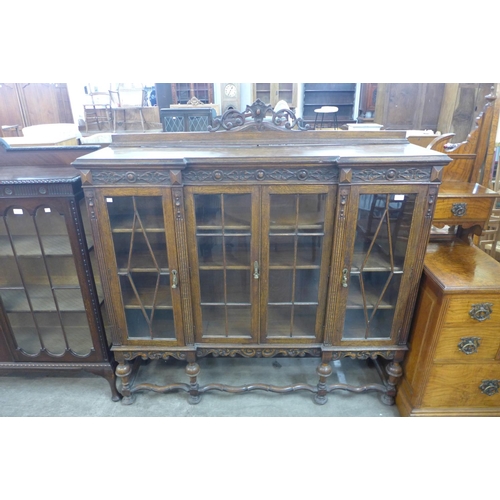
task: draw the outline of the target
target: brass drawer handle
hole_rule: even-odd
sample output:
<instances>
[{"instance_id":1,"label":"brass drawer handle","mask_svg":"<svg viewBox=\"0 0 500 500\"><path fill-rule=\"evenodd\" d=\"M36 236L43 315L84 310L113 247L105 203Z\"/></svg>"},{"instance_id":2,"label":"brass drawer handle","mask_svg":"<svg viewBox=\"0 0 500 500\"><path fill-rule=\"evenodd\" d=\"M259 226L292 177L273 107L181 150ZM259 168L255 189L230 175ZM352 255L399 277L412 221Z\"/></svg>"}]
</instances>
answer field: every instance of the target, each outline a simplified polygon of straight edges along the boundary
<instances>
[{"instance_id":1,"label":"brass drawer handle","mask_svg":"<svg viewBox=\"0 0 500 500\"><path fill-rule=\"evenodd\" d=\"M171 288L175 289L176 288L178 287L178 274L176 270L172 270L171 272L172 276L172 284Z\"/></svg>"},{"instance_id":2,"label":"brass drawer handle","mask_svg":"<svg viewBox=\"0 0 500 500\"><path fill-rule=\"evenodd\" d=\"M493 303L480 303L478 304L473 304L469 314L471 318L481 322L491 318L489 317L492 313L492 309Z\"/></svg>"},{"instance_id":3,"label":"brass drawer handle","mask_svg":"<svg viewBox=\"0 0 500 500\"><path fill-rule=\"evenodd\" d=\"M482 393L486 394L488 396L492 396L498 393L499 391L500 380L483 380L479 388L480 389Z\"/></svg>"},{"instance_id":4,"label":"brass drawer handle","mask_svg":"<svg viewBox=\"0 0 500 500\"><path fill-rule=\"evenodd\" d=\"M453 203L451 209L452 214L457 217L461 217L465 215L466 215L467 209L467 203Z\"/></svg>"},{"instance_id":5,"label":"brass drawer handle","mask_svg":"<svg viewBox=\"0 0 500 500\"><path fill-rule=\"evenodd\" d=\"M467 337L461 338L461 342L458 345L459 350L463 352L464 354L468 355L472 354L477 353L480 345L481 338L477 337Z\"/></svg>"},{"instance_id":6,"label":"brass drawer handle","mask_svg":"<svg viewBox=\"0 0 500 500\"><path fill-rule=\"evenodd\" d=\"M348 269L346 268L343 269L342 282L342 287L347 288L348 286Z\"/></svg>"}]
</instances>

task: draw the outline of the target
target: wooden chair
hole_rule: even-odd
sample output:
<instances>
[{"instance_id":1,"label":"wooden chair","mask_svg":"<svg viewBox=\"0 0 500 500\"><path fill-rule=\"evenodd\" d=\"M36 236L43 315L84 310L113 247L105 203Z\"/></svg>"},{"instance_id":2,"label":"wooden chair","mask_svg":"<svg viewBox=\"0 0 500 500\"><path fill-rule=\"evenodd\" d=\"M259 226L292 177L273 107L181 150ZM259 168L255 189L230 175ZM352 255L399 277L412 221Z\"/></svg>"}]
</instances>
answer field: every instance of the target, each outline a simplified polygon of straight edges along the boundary
<instances>
[{"instance_id":1,"label":"wooden chair","mask_svg":"<svg viewBox=\"0 0 500 500\"><path fill-rule=\"evenodd\" d=\"M145 123L143 111L143 107L147 104L147 91L142 88L141 93L140 104L130 104L122 102L123 101L119 90L114 91L109 89L109 94L111 106L113 122L113 131L116 132L116 126L118 122L117 117L117 113L122 112L123 121L121 123L125 129L128 124L139 123L139 120L127 120L127 114L134 113L134 112L139 114L142 130L145 131Z\"/></svg>"},{"instance_id":2,"label":"wooden chair","mask_svg":"<svg viewBox=\"0 0 500 500\"><path fill-rule=\"evenodd\" d=\"M89 94L92 104L84 104L84 115L86 130L88 133L88 125L92 123L96 123L99 130L101 130L101 124L108 124L110 129L113 122L113 118L111 112L111 107L109 95L107 92L95 92Z\"/></svg>"},{"instance_id":3,"label":"wooden chair","mask_svg":"<svg viewBox=\"0 0 500 500\"><path fill-rule=\"evenodd\" d=\"M500 208L493 208L489 221L483 230L479 240L479 247L488 254L500 262ZM499 198L494 206L498 206Z\"/></svg>"}]
</instances>

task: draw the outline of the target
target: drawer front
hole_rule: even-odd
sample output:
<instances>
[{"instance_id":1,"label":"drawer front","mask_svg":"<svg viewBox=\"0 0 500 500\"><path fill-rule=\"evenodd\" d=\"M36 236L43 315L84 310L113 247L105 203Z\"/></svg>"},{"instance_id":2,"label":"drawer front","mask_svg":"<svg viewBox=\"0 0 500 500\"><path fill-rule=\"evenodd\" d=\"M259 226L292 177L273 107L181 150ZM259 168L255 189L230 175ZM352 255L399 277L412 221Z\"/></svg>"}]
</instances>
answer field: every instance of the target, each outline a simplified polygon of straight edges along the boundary
<instances>
[{"instance_id":1,"label":"drawer front","mask_svg":"<svg viewBox=\"0 0 500 500\"><path fill-rule=\"evenodd\" d=\"M494 329L500 327L500 297L497 295L475 295L457 296L450 299L444 320L444 327L453 326L469 329L471 334L478 335L484 329Z\"/></svg>"},{"instance_id":2,"label":"drawer front","mask_svg":"<svg viewBox=\"0 0 500 500\"><path fill-rule=\"evenodd\" d=\"M486 221L489 217L493 202L493 198L465 198L461 197L451 198L438 198L433 219L434 221L443 220L453 222L459 224L464 221Z\"/></svg>"},{"instance_id":3,"label":"drawer front","mask_svg":"<svg viewBox=\"0 0 500 500\"><path fill-rule=\"evenodd\" d=\"M470 363L468 364L437 364L432 368L431 373L422 402L422 407L500 407L500 364L496 363Z\"/></svg>"},{"instance_id":4,"label":"drawer front","mask_svg":"<svg viewBox=\"0 0 500 500\"><path fill-rule=\"evenodd\" d=\"M482 324L474 328L456 327L447 327L442 329L438 341L434 356L434 361L444 362L493 361L498 358L500 346L500 331L498 326L489 327Z\"/></svg>"}]
</instances>

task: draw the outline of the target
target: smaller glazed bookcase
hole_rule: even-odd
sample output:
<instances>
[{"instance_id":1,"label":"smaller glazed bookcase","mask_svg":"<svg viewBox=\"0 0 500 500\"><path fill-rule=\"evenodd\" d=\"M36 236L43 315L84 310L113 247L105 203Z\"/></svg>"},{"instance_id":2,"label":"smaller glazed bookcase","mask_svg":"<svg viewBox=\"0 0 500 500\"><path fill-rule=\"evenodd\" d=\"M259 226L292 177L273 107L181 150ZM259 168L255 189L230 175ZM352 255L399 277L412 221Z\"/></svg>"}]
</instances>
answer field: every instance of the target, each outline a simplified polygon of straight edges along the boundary
<instances>
[{"instance_id":1,"label":"smaller glazed bookcase","mask_svg":"<svg viewBox=\"0 0 500 500\"><path fill-rule=\"evenodd\" d=\"M102 300L99 283L95 282L93 271L93 243L86 230L86 212L79 173L70 167L1 167L0 177L0 374L36 372L63 372L84 370L105 377L110 384L113 400L117 401L121 398L116 388L113 359L106 339L101 308Z\"/></svg>"}]
</instances>

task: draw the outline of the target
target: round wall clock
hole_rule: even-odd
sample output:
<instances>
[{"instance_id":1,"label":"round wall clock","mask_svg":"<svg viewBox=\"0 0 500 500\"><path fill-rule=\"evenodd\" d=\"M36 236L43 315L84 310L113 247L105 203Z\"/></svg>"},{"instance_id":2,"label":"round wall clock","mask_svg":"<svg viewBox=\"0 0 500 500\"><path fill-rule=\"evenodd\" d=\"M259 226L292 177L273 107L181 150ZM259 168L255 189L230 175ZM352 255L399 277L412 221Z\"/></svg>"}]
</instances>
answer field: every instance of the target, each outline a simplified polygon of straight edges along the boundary
<instances>
[{"instance_id":1,"label":"round wall clock","mask_svg":"<svg viewBox=\"0 0 500 500\"><path fill-rule=\"evenodd\" d=\"M236 97L237 91L236 85L231 83L227 83L224 88L224 92L225 96L230 97Z\"/></svg>"}]
</instances>

